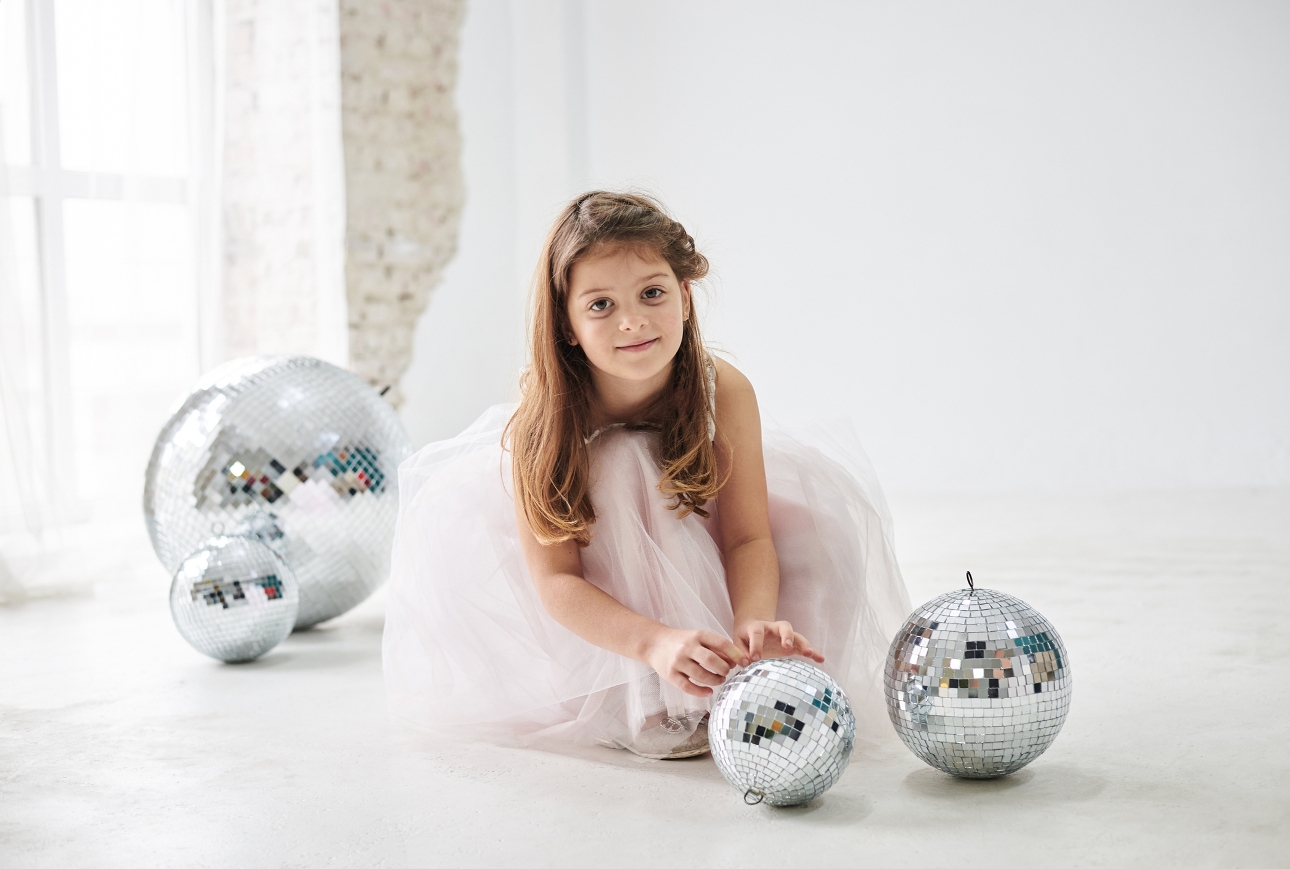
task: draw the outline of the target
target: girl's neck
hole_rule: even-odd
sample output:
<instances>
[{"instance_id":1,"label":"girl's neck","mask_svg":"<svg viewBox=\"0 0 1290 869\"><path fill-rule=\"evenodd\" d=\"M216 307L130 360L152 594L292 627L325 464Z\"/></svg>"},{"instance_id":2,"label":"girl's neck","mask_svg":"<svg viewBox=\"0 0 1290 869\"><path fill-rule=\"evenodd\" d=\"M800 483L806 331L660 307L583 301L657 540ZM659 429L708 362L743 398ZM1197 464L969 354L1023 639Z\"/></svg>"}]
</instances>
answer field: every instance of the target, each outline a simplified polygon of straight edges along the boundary
<instances>
[{"instance_id":1,"label":"girl's neck","mask_svg":"<svg viewBox=\"0 0 1290 869\"><path fill-rule=\"evenodd\" d=\"M657 400L670 383L674 363L670 363L657 374L645 381L627 380L606 374L597 369L592 369L591 421L593 430L608 424L637 421Z\"/></svg>"}]
</instances>

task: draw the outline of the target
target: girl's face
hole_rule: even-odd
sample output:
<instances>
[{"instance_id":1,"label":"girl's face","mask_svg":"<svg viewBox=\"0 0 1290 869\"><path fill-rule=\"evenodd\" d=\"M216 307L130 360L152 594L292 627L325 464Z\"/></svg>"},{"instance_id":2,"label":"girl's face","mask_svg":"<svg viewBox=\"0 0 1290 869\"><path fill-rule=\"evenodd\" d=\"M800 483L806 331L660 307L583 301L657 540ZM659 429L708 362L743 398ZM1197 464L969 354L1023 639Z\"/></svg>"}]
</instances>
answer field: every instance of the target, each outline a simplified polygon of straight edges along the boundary
<instances>
[{"instance_id":1,"label":"girl's face","mask_svg":"<svg viewBox=\"0 0 1290 869\"><path fill-rule=\"evenodd\" d=\"M667 262L648 250L618 249L576 261L571 271L566 311L571 331L569 342L581 346L593 368L613 377L631 381L648 381L667 371L681 344L684 322L690 311L689 281L678 281Z\"/></svg>"}]
</instances>

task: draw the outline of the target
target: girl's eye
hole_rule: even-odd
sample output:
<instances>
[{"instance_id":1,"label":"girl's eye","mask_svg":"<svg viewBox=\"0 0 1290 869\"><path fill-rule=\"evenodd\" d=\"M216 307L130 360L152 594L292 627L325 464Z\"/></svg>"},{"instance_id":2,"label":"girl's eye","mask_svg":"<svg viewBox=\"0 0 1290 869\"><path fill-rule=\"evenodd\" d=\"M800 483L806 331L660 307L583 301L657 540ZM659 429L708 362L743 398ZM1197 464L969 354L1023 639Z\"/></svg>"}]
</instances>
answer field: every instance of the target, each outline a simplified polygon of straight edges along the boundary
<instances>
[{"instance_id":1,"label":"girl's eye","mask_svg":"<svg viewBox=\"0 0 1290 869\"><path fill-rule=\"evenodd\" d=\"M607 309L610 303L609 299L599 299L590 304L590 309L594 311L603 311Z\"/></svg>"},{"instance_id":2,"label":"girl's eye","mask_svg":"<svg viewBox=\"0 0 1290 869\"><path fill-rule=\"evenodd\" d=\"M664 292L662 288L656 287L650 287L643 292L643 298L659 298Z\"/></svg>"}]
</instances>

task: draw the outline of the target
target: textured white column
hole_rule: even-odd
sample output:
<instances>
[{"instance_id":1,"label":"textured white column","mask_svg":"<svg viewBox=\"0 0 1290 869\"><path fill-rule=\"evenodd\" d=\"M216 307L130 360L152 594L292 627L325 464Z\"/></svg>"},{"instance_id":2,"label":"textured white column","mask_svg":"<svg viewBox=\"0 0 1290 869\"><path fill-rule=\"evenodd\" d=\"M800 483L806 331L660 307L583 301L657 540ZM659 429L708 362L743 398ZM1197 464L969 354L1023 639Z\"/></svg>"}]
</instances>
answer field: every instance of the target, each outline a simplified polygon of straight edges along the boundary
<instances>
[{"instance_id":1,"label":"textured white column","mask_svg":"<svg viewBox=\"0 0 1290 869\"><path fill-rule=\"evenodd\" d=\"M458 120L453 98L457 72L458 37L464 9L463 0L340 0L340 12L343 128L347 201L346 278L349 307L350 367L380 388L391 387L386 397L397 407L403 399L397 383L411 362L413 329L455 251L463 197Z\"/></svg>"}]
</instances>

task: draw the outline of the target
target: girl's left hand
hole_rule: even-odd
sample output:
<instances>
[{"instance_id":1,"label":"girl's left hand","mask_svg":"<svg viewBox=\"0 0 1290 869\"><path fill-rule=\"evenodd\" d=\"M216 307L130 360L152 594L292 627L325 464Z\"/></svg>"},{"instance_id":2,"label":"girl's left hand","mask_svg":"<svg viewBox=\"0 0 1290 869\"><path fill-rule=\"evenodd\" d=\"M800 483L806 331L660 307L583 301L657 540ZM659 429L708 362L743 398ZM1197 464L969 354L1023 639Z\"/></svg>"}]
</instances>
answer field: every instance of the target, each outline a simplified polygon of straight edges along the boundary
<instances>
[{"instance_id":1,"label":"girl's left hand","mask_svg":"<svg viewBox=\"0 0 1290 869\"><path fill-rule=\"evenodd\" d=\"M819 663L824 662L824 657L812 648L806 638L799 633L794 632L790 623L782 620L778 621L750 620L735 626L735 640L753 662L765 658L787 657L796 654L801 655Z\"/></svg>"}]
</instances>

